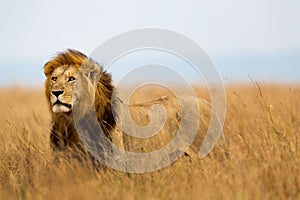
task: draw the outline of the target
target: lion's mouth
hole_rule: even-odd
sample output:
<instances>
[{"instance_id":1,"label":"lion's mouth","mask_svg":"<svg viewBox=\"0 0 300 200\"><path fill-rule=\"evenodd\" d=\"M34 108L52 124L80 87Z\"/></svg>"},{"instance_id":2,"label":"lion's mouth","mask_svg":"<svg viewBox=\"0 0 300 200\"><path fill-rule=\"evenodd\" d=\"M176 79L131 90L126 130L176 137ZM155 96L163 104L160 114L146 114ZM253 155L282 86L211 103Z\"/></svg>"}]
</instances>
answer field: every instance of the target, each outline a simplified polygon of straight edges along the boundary
<instances>
[{"instance_id":1,"label":"lion's mouth","mask_svg":"<svg viewBox=\"0 0 300 200\"><path fill-rule=\"evenodd\" d=\"M56 106L54 105L62 105L70 109L73 107L69 104L64 103L58 100L52 105Z\"/></svg>"}]
</instances>

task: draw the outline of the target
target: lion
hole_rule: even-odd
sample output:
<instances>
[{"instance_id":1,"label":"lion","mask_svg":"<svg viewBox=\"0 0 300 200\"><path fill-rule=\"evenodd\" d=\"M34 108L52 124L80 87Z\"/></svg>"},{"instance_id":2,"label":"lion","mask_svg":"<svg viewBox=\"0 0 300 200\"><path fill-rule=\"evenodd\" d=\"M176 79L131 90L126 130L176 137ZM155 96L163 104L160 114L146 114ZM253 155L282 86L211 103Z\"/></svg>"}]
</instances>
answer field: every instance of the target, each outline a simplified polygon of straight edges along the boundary
<instances>
[{"instance_id":1,"label":"lion","mask_svg":"<svg viewBox=\"0 0 300 200\"><path fill-rule=\"evenodd\" d=\"M89 113L91 109L95 110L98 124L104 132L105 136L114 144L121 149L133 152L150 152L161 148L169 142L176 133L180 125L182 115L178 101L174 96L164 96L149 102L131 105L128 105L131 118L138 126L145 127L152 122L165 122L162 128L153 128L158 130L158 133L149 138L136 138L125 133L120 127L128 124L124 116L126 116L117 110L125 106L121 99L114 95L115 88L112 83L112 77L103 67L82 53L76 50L70 49L58 54L44 65L44 73L46 77L45 86L45 93L52 118L52 124L50 136L50 145L54 151L62 152L69 150L75 155L81 157L93 157L81 140L74 123L74 108L80 104L80 109L76 111L78 116L85 116ZM198 132L205 132L210 116L210 112L208 107L199 101L199 106L201 108L201 115L199 120L201 125ZM162 119L158 118L153 120L150 112L152 106L157 104L163 107L166 113L166 118ZM188 155L193 154L184 149Z\"/></svg>"}]
</instances>

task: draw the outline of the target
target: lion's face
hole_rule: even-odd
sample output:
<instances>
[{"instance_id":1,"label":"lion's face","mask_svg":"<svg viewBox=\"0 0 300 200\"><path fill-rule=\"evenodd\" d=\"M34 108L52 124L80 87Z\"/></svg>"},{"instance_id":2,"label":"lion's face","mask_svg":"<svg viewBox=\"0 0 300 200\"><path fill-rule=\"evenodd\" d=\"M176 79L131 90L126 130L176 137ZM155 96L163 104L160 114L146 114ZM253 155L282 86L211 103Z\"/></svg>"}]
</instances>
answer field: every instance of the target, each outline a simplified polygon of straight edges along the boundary
<instances>
[{"instance_id":1,"label":"lion's face","mask_svg":"<svg viewBox=\"0 0 300 200\"><path fill-rule=\"evenodd\" d=\"M98 82L105 83L107 82L110 87L110 75L104 73L100 76L102 68L92 60L87 58L84 54L74 50L68 50L65 52L59 54L44 65L44 72L47 78L45 84L45 92L50 110L54 113L67 113L74 111L84 113L93 105L95 97L95 93L97 86L99 86L99 90L104 88L102 84L98 84Z\"/></svg>"},{"instance_id":2,"label":"lion's face","mask_svg":"<svg viewBox=\"0 0 300 200\"><path fill-rule=\"evenodd\" d=\"M55 69L49 77L51 80L49 84L50 94L50 100L52 108L52 111L55 113L68 112L72 110L73 102L74 102L73 95L73 90L75 82L77 78L77 72L78 70L76 66L61 66Z\"/></svg>"}]
</instances>

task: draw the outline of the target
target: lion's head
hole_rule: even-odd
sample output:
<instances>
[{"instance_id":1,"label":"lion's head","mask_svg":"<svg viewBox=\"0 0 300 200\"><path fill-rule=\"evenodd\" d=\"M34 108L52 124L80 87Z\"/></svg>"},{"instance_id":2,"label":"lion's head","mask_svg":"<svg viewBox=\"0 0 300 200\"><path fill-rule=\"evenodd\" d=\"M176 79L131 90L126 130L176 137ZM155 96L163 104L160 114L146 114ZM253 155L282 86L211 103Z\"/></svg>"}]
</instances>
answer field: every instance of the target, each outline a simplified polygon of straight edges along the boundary
<instances>
[{"instance_id":1,"label":"lion's head","mask_svg":"<svg viewBox=\"0 0 300 200\"><path fill-rule=\"evenodd\" d=\"M83 54L77 51L69 49L65 52L59 54L54 58L45 64L44 68L44 72L47 78L45 84L45 91L50 110L54 113L68 113L72 111L74 104L79 103L83 98L92 100L89 104L94 103L95 98L105 100L101 103L108 103L105 97L110 98L112 88L110 75L105 72L101 66ZM84 95L93 95L91 98ZM86 105L87 107L92 105Z\"/></svg>"}]
</instances>

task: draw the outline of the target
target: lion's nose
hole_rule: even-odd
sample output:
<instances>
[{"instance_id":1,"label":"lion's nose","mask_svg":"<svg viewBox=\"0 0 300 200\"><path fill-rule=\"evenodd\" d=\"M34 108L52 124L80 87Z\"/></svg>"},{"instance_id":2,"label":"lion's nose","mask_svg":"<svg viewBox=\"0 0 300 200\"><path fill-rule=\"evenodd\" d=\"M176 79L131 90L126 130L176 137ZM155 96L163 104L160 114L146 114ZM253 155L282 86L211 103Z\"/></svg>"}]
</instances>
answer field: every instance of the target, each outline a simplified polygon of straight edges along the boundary
<instances>
[{"instance_id":1,"label":"lion's nose","mask_svg":"<svg viewBox=\"0 0 300 200\"><path fill-rule=\"evenodd\" d=\"M52 91L52 94L56 96L57 97L65 92L63 91L60 90L56 91Z\"/></svg>"}]
</instances>

